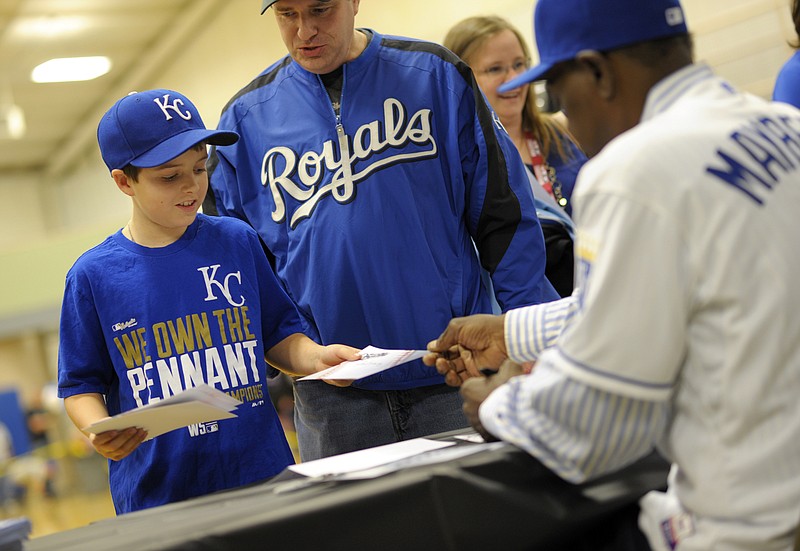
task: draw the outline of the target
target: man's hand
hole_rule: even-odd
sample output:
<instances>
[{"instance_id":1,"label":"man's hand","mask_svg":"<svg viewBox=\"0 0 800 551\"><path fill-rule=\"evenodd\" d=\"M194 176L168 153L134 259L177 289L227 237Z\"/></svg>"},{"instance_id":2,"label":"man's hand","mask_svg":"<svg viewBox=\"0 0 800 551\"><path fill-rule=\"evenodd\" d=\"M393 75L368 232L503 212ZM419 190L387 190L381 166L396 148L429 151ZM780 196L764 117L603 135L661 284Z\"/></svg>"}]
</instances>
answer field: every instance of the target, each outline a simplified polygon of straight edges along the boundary
<instances>
[{"instance_id":1,"label":"man's hand","mask_svg":"<svg viewBox=\"0 0 800 551\"><path fill-rule=\"evenodd\" d=\"M426 365L435 366L438 372L445 376L445 382L451 386L459 386L468 379L480 375L481 368L498 368L507 357L504 332L504 316L479 314L471 316L452 319L439 338L429 343L427 347L430 353L423 357L423 361Z\"/></svg>"},{"instance_id":2,"label":"man's hand","mask_svg":"<svg viewBox=\"0 0 800 551\"><path fill-rule=\"evenodd\" d=\"M521 366L507 359L494 376L475 378L465 381L461 386L461 395L463 399L463 411L470 424L487 442L498 440L483 428L479 417L479 407L493 391L511 378L516 376L525 374L526 370Z\"/></svg>"},{"instance_id":3,"label":"man's hand","mask_svg":"<svg viewBox=\"0 0 800 551\"><path fill-rule=\"evenodd\" d=\"M426 354L423 358L423 362L427 365L435 367L439 373L445 377L445 383L450 386L457 387L461 385L463 381L481 374L476 368L474 362L470 361L472 356L470 351L459 346L455 346L441 353L432 353ZM428 350L432 345L438 341L433 341L428 344Z\"/></svg>"}]
</instances>

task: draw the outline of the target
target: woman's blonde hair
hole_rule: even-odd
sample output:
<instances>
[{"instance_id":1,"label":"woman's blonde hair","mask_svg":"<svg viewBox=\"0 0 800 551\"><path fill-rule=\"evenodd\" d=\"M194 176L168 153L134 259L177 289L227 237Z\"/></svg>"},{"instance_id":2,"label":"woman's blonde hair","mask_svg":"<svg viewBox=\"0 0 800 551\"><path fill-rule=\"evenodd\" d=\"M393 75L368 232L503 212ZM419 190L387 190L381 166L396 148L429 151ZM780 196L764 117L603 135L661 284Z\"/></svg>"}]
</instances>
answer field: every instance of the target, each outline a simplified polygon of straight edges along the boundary
<instances>
[{"instance_id":1,"label":"woman's blonde hair","mask_svg":"<svg viewBox=\"0 0 800 551\"><path fill-rule=\"evenodd\" d=\"M464 19L453 26L448 32L444 40L443 45L469 64L476 51L482 47L489 38L504 30L510 30L517 38L526 58L530 60L530 51L521 33L506 20L498 16L477 16ZM553 145L561 158L565 158L570 155L564 146L563 137L565 136L574 141L568 130L550 114L541 113L537 106L535 89L533 85L528 87L523 110L522 122L523 130L531 132L539 142L545 159L550 153Z\"/></svg>"}]
</instances>

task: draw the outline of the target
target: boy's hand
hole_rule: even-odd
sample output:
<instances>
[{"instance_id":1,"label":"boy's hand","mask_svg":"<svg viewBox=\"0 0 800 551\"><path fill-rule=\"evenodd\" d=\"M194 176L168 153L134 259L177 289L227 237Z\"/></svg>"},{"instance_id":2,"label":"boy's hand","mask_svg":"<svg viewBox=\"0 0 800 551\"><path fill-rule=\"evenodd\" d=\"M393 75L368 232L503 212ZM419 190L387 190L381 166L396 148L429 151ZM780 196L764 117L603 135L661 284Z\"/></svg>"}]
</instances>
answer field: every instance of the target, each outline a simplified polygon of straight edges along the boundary
<instances>
[{"instance_id":1,"label":"boy's hand","mask_svg":"<svg viewBox=\"0 0 800 551\"><path fill-rule=\"evenodd\" d=\"M334 366L346 361L357 360L361 358L359 349L344 345L336 344L319 347L322 349L315 370L320 371ZM323 379L324 382L333 386L344 387L350 386L354 380L329 380Z\"/></svg>"},{"instance_id":2,"label":"boy's hand","mask_svg":"<svg viewBox=\"0 0 800 551\"><path fill-rule=\"evenodd\" d=\"M143 429L131 427L124 430L113 430L107 431L97 434L90 434L89 439L95 450L103 456L114 461L118 461L130 455L141 443L146 438L148 433Z\"/></svg>"}]
</instances>

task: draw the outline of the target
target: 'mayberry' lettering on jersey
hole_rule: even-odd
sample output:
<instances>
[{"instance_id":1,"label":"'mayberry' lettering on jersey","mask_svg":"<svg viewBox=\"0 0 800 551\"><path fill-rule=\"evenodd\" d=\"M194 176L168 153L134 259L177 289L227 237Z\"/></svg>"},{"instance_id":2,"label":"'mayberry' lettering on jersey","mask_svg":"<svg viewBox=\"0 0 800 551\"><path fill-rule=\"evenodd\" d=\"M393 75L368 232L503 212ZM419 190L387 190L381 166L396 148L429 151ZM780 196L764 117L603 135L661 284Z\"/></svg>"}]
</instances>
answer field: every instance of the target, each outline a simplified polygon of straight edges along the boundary
<instances>
[{"instance_id":1,"label":"'mayberry' lettering on jersey","mask_svg":"<svg viewBox=\"0 0 800 551\"><path fill-rule=\"evenodd\" d=\"M267 151L262 160L261 181L264 186L269 186L275 205L271 218L278 223L285 221L287 213L284 193L302 204L291 215L290 225L293 229L302 220L309 217L320 200L330 193L339 204L345 204L354 200L356 184L375 171L407 160L434 157L438 150L431 132L431 109L421 109L408 118L405 106L397 99L389 98L384 101L384 121L377 120L360 126L350 140L340 126L338 145L333 139L323 143L321 152L309 151L299 154L288 147L274 147ZM376 160L365 166L358 166L358 163L391 148L403 151ZM325 178L326 171L334 172L328 184L317 187ZM416 150L404 150L410 143L420 147ZM293 175L299 182L293 181Z\"/></svg>"},{"instance_id":2,"label":"'mayberry' lettering on jersey","mask_svg":"<svg viewBox=\"0 0 800 551\"><path fill-rule=\"evenodd\" d=\"M781 175L797 169L800 161L800 118L796 117L781 116L776 118L762 117L728 135L730 142L728 148L719 148L716 152L719 159L723 162L722 166L706 166L706 172L733 186L759 205L764 203L765 193L772 190L780 181Z\"/></svg>"}]
</instances>

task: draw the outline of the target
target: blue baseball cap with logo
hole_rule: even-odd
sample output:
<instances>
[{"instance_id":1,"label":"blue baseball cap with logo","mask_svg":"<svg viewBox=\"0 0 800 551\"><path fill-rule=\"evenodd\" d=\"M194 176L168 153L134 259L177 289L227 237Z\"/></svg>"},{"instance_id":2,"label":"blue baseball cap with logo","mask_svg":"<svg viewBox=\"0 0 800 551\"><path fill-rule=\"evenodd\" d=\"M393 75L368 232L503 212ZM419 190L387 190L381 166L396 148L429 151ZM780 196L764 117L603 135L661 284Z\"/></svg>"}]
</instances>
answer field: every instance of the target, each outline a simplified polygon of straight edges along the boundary
<instances>
[{"instance_id":1,"label":"blue baseball cap with logo","mask_svg":"<svg viewBox=\"0 0 800 551\"><path fill-rule=\"evenodd\" d=\"M533 81L541 80L556 64L574 59L580 52L586 50L607 51L645 41L688 33L684 13L679 0L538 0L533 17L534 34L540 58L540 63L524 73L500 86L498 90L503 93Z\"/></svg>"},{"instance_id":2,"label":"blue baseball cap with logo","mask_svg":"<svg viewBox=\"0 0 800 551\"><path fill-rule=\"evenodd\" d=\"M206 128L194 104L182 94L168 89L156 89L142 92L133 92L117 101L103 116L98 126L97 137L102 157L109 170L122 169L128 165L144 168L159 166L177 157L200 142L205 142L214 145L231 145L240 138L236 132L211 130Z\"/></svg>"},{"instance_id":3,"label":"blue baseball cap with logo","mask_svg":"<svg viewBox=\"0 0 800 551\"><path fill-rule=\"evenodd\" d=\"M262 3L262 7L261 14L263 15L270 6L278 1L279 0L263 0Z\"/></svg>"}]
</instances>

